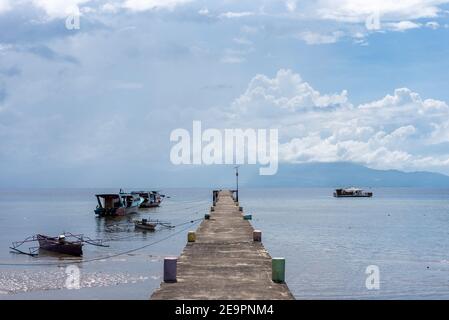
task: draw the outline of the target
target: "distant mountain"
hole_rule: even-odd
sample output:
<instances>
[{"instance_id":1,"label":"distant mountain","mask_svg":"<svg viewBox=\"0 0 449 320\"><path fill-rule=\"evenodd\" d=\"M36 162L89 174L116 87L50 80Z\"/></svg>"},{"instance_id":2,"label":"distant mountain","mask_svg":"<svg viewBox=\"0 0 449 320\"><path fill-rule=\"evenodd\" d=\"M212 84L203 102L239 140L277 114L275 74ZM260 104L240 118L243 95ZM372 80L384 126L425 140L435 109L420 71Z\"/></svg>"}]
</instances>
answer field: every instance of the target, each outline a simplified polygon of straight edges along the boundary
<instances>
[{"instance_id":1,"label":"distant mountain","mask_svg":"<svg viewBox=\"0 0 449 320\"><path fill-rule=\"evenodd\" d=\"M251 176L246 178L244 182L244 186L253 187L343 187L350 186L373 187L430 187L441 188L445 187L449 188L449 176L437 173L425 172L403 172L396 170L375 170L360 165L349 163L310 163L308 164L280 164L279 169L277 174L273 176L261 176L251 173Z\"/></svg>"}]
</instances>

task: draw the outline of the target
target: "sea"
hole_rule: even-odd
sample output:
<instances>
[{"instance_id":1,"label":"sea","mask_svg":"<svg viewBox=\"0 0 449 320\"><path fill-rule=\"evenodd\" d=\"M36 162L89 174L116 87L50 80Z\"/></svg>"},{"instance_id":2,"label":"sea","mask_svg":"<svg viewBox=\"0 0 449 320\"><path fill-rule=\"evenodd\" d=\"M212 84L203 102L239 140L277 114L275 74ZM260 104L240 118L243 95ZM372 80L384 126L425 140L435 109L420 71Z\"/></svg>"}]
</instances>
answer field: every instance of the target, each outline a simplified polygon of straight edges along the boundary
<instances>
[{"instance_id":1,"label":"sea","mask_svg":"<svg viewBox=\"0 0 449 320\"><path fill-rule=\"evenodd\" d=\"M373 188L374 198L334 198L332 188L243 189L239 193L240 204L253 218L252 225L263 232L263 243L272 257L284 257L286 261L286 282L296 299L449 299L449 189ZM119 189L3 189L0 193L0 299L148 299L162 281L163 259L168 256L178 256L184 248L188 230L195 230L211 206L213 189L186 189L162 189L166 196L160 208L143 209L137 214L120 218L97 218L94 213L97 203L95 193L115 193ZM82 260L41 252L35 257L10 252L12 243L36 234L57 235L65 232L83 235L92 239L102 239L107 248L85 244ZM162 221L174 228L161 227L153 233L134 230L133 220L143 218ZM21 246L25 251L38 244L26 242Z\"/></svg>"}]
</instances>

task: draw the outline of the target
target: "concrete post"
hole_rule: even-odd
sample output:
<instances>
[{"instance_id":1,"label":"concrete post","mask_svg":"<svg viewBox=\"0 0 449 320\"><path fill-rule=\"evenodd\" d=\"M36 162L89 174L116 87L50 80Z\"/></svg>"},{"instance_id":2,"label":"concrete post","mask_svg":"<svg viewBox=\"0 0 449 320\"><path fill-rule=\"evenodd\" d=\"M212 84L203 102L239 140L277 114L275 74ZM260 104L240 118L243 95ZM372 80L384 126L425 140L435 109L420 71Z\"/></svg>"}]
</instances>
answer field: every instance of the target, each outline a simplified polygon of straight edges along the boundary
<instances>
[{"instance_id":1,"label":"concrete post","mask_svg":"<svg viewBox=\"0 0 449 320\"><path fill-rule=\"evenodd\" d=\"M253 233L253 241L256 242L261 242L262 240L262 231L258 230L254 230Z\"/></svg>"},{"instance_id":2,"label":"concrete post","mask_svg":"<svg viewBox=\"0 0 449 320\"><path fill-rule=\"evenodd\" d=\"M272 281L278 283L284 283L285 281L285 258L272 258Z\"/></svg>"},{"instance_id":3,"label":"concrete post","mask_svg":"<svg viewBox=\"0 0 449 320\"><path fill-rule=\"evenodd\" d=\"M164 282L169 283L173 283L177 281L177 257L166 257L164 260Z\"/></svg>"},{"instance_id":4,"label":"concrete post","mask_svg":"<svg viewBox=\"0 0 449 320\"><path fill-rule=\"evenodd\" d=\"M196 233L193 231L189 231L188 234L188 242L195 242L196 240Z\"/></svg>"}]
</instances>

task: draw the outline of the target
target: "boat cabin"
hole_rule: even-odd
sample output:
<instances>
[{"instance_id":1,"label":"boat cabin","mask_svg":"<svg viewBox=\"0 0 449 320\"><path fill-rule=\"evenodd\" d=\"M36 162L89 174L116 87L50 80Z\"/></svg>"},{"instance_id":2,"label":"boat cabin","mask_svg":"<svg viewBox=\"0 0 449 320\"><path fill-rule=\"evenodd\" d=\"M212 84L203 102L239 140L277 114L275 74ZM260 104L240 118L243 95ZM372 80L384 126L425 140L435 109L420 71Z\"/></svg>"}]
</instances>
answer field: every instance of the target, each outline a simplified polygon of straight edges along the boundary
<instances>
[{"instance_id":1,"label":"boat cabin","mask_svg":"<svg viewBox=\"0 0 449 320\"><path fill-rule=\"evenodd\" d=\"M117 194L97 194L96 196L98 203L95 213L101 216L108 215L123 215L129 213L133 208L137 208L142 202L141 198L135 195L127 193L119 193Z\"/></svg>"}]
</instances>

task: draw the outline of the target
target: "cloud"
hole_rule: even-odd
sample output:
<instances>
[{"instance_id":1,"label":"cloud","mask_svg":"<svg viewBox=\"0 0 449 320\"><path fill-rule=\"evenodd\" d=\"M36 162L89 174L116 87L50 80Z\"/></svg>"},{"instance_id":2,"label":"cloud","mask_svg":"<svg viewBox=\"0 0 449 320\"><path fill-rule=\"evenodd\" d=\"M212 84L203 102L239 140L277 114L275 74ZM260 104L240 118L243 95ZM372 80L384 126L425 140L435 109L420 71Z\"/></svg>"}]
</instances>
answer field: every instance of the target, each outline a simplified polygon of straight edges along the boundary
<instances>
[{"instance_id":1,"label":"cloud","mask_svg":"<svg viewBox=\"0 0 449 320\"><path fill-rule=\"evenodd\" d=\"M233 39L234 42L241 45L252 45L253 43L253 42L243 37L237 37Z\"/></svg>"},{"instance_id":2,"label":"cloud","mask_svg":"<svg viewBox=\"0 0 449 320\"><path fill-rule=\"evenodd\" d=\"M0 14L4 13L4 12L8 11L12 8L11 1L9 0L0 0Z\"/></svg>"},{"instance_id":3,"label":"cloud","mask_svg":"<svg viewBox=\"0 0 449 320\"><path fill-rule=\"evenodd\" d=\"M332 33L328 34L323 34L315 32L310 31L306 31L299 34L298 38L304 41L308 44L310 45L323 44L329 44L336 43L340 38L344 36L344 32L336 31Z\"/></svg>"},{"instance_id":4,"label":"cloud","mask_svg":"<svg viewBox=\"0 0 449 320\"><path fill-rule=\"evenodd\" d=\"M434 21L431 21L426 23L426 27L430 28L434 30L438 29L439 27L440 29L440 24L438 22Z\"/></svg>"},{"instance_id":5,"label":"cloud","mask_svg":"<svg viewBox=\"0 0 449 320\"><path fill-rule=\"evenodd\" d=\"M237 64L242 63L246 61L246 57L253 49L251 48L243 50L241 49L235 50L237 49L228 49L230 48L226 49L224 54L220 61L221 63L230 64Z\"/></svg>"},{"instance_id":6,"label":"cloud","mask_svg":"<svg viewBox=\"0 0 449 320\"><path fill-rule=\"evenodd\" d=\"M383 25L386 26L387 29L394 31L404 31L412 29L416 29L421 27L421 24L412 22L413 21L399 21L401 22L391 23L387 23Z\"/></svg>"},{"instance_id":7,"label":"cloud","mask_svg":"<svg viewBox=\"0 0 449 320\"><path fill-rule=\"evenodd\" d=\"M296 10L297 6L296 0L287 0L285 4L288 11L290 12L294 12Z\"/></svg>"},{"instance_id":8,"label":"cloud","mask_svg":"<svg viewBox=\"0 0 449 320\"><path fill-rule=\"evenodd\" d=\"M194 0L125 0L123 4L124 8L134 11L144 11L151 10L164 9L173 10L178 6L186 4Z\"/></svg>"},{"instance_id":9,"label":"cloud","mask_svg":"<svg viewBox=\"0 0 449 320\"><path fill-rule=\"evenodd\" d=\"M45 45L36 45L34 46L29 46L17 47L16 50L20 52L26 52L34 54L39 57L49 60L54 61L58 61L65 62L73 64L79 64L79 61L74 57L66 54L62 54L55 51L49 47Z\"/></svg>"},{"instance_id":10,"label":"cloud","mask_svg":"<svg viewBox=\"0 0 449 320\"><path fill-rule=\"evenodd\" d=\"M228 12L222 13L218 16L221 18L227 18L231 19L234 18L238 18L247 17L255 15L255 13L254 12L250 12L246 11L247 12Z\"/></svg>"},{"instance_id":11,"label":"cloud","mask_svg":"<svg viewBox=\"0 0 449 320\"><path fill-rule=\"evenodd\" d=\"M37 7L44 10L49 18L64 18L71 14L80 12L79 6L86 3L92 0L66 0L62 1L58 0L31 0L31 3Z\"/></svg>"},{"instance_id":12,"label":"cloud","mask_svg":"<svg viewBox=\"0 0 449 320\"><path fill-rule=\"evenodd\" d=\"M204 16L208 16L209 14L209 10L207 8L203 8L199 10L198 13L200 15Z\"/></svg>"},{"instance_id":13,"label":"cloud","mask_svg":"<svg viewBox=\"0 0 449 320\"><path fill-rule=\"evenodd\" d=\"M395 20L412 20L422 18L436 17L443 10L438 6L449 3L449 0L403 0L399 1L395 0L374 0L370 1L360 0L342 0L338 1L330 0L318 0L315 5L315 12L319 18L347 22L364 22L368 16L379 12L382 19Z\"/></svg>"},{"instance_id":14,"label":"cloud","mask_svg":"<svg viewBox=\"0 0 449 320\"><path fill-rule=\"evenodd\" d=\"M330 162L343 161L359 163L373 168L410 170L423 169L440 169L449 164L449 150L445 147L449 142L449 107L445 102L432 99L424 99L418 94L407 88L396 89L393 94L374 101L356 106L350 103L347 92L343 91L339 94L321 94L298 75L289 70L281 70L271 79L264 75L257 75L251 80L245 93L234 101L231 108L230 121L241 124L251 117L253 125L261 127L272 127L280 129L281 143L280 150L281 160L288 162ZM439 152L430 152L426 146L431 146Z\"/></svg>"}]
</instances>

